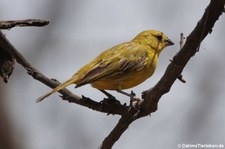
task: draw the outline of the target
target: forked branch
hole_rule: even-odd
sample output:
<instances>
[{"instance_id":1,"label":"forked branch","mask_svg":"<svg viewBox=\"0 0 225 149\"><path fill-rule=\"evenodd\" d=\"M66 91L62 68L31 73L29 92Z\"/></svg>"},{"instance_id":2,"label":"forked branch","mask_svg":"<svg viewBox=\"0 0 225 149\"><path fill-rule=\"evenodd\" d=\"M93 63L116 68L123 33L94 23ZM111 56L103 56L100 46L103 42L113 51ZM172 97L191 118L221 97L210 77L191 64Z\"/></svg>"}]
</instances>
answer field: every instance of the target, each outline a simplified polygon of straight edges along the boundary
<instances>
[{"instance_id":1,"label":"forked branch","mask_svg":"<svg viewBox=\"0 0 225 149\"><path fill-rule=\"evenodd\" d=\"M185 66L190 59L198 50L202 40L210 33L212 32L212 29L215 23L223 12L224 8L225 0L211 0L211 1L204 14L200 20L197 25L188 37L185 43L180 51L174 56L172 61L167 68L163 76L160 80L154 87L143 92L142 98L144 99L138 103L142 110L137 110L128 106L120 104L120 103L112 105L108 104L104 104L93 100L84 96L80 97L71 93L69 90L65 89L61 90L62 98L64 100L84 106L100 112L111 114L117 114L122 116L118 123L108 136L104 140L100 148L103 149L110 149L114 144L126 130L132 122L139 118L149 115L157 110L157 106L160 99L164 94L168 92L173 84L177 78L179 78ZM43 74L29 63L23 56L7 39L0 31L0 52L6 53L11 56L6 60L16 60L20 64L26 69L28 74L32 76L35 79L52 88L54 88L60 84L57 81L50 79ZM9 29L16 26L40 26L48 24L48 21L44 21L40 20L31 19L29 20L7 21L0 21L0 29Z\"/></svg>"},{"instance_id":2,"label":"forked branch","mask_svg":"<svg viewBox=\"0 0 225 149\"><path fill-rule=\"evenodd\" d=\"M101 149L111 149L113 145L120 137L123 133L135 119L148 115L157 110L157 106L160 99L164 94L168 92L175 81L180 75L185 66L192 56L197 52L201 42L208 34L212 32L212 29L215 23L223 12L224 8L225 0L211 0L211 1L205 12L200 20L194 29L187 38L186 42L182 48L174 57L172 61L168 66L163 76L157 84L152 88L144 92L143 93L143 97L144 101L141 105L142 109L141 113L136 117L130 116L136 113L132 111L122 116L115 128L111 132L105 139L101 145Z\"/></svg>"}]
</instances>

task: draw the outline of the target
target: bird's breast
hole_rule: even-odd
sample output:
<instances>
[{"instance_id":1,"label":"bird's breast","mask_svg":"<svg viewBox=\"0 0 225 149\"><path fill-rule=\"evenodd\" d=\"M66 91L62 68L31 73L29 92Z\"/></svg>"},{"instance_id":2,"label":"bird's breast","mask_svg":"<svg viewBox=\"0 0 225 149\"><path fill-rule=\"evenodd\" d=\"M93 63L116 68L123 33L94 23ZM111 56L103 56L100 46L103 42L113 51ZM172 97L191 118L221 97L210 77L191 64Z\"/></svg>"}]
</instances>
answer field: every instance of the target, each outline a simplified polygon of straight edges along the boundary
<instances>
[{"instance_id":1,"label":"bird's breast","mask_svg":"<svg viewBox=\"0 0 225 149\"><path fill-rule=\"evenodd\" d=\"M158 57L157 55L151 54L148 57L148 58L144 64L143 68L139 70L135 70L131 72L126 72L107 78L102 79L91 83L91 85L95 88L103 90L120 90L127 89L131 88L140 84L150 77L151 77L154 72L156 68Z\"/></svg>"}]
</instances>

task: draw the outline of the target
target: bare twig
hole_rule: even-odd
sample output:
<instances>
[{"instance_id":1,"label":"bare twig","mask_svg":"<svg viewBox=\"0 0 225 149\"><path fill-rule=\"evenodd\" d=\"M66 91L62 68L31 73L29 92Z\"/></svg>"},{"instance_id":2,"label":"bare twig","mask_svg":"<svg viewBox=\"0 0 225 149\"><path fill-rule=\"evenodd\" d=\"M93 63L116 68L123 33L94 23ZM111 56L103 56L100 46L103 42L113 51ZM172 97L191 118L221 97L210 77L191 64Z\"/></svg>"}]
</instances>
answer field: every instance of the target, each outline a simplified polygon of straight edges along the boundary
<instances>
[{"instance_id":1,"label":"bare twig","mask_svg":"<svg viewBox=\"0 0 225 149\"><path fill-rule=\"evenodd\" d=\"M45 20L35 19L29 19L25 20L20 20L0 21L0 29L10 29L14 27L21 27L32 26L39 27L44 26L49 24L49 21Z\"/></svg>"},{"instance_id":2,"label":"bare twig","mask_svg":"<svg viewBox=\"0 0 225 149\"><path fill-rule=\"evenodd\" d=\"M95 101L89 98L85 97L84 96L80 97L71 93L69 90L65 89L64 89L59 92L63 95L62 99L67 101L81 105L97 111L102 112L109 114L117 114L121 115L127 111L129 107L118 103L118 104L111 105L98 102ZM54 88L59 85L59 82L55 81L50 79L44 75L30 64L16 49L7 39L2 33L1 31L0 33L0 50L3 49L6 51L15 58L17 62L23 66L27 71L27 73L37 80L52 88Z\"/></svg>"},{"instance_id":3,"label":"bare twig","mask_svg":"<svg viewBox=\"0 0 225 149\"><path fill-rule=\"evenodd\" d=\"M185 66L192 56L197 52L196 50L199 46L202 40L211 32L214 25L216 21L223 12L225 0L216 0L218 1L211 0L211 1L205 12L203 16L195 28L192 32L187 38L186 42L183 46L181 50L175 55L172 61L167 68L166 72L157 84L153 88L149 89L143 93L142 98L145 100L140 103L141 110L138 116L136 110L120 104L115 104L115 106L108 104L102 104L84 96L80 97L71 93L71 92L65 89L60 91L63 99L98 111L107 113L118 114L122 116L115 128L112 131L104 140L101 146L101 149L110 149L114 144L120 137L129 126L132 122L141 117L149 115L157 110L157 106L160 99L164 94L168 92L175 81L180 75ZM56 87L59 83L48 78L31 65L8 41L0 31L0 47L6 51L15 58L17 62L21 64L28 72L33 78L43 83L52 88ZM9 28L9 26L5 28Z\"/></svg>"}]
</instances>

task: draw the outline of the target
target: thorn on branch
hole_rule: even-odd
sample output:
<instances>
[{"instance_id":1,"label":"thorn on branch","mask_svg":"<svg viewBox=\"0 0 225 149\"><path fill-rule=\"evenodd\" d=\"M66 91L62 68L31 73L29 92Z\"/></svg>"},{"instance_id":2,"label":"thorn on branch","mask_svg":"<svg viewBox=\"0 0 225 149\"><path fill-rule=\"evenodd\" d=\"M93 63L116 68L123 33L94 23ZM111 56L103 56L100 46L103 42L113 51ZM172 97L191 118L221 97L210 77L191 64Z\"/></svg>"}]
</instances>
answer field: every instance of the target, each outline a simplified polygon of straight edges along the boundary
<instances>
[{"instance_id":1,"label":"thorn on branch","mask_svg":"<svg viewBox=\"0 0 225 149\"><path fill-rule=\"evenodd\" d=\"M176 78L179 80L183 83L186 83L186 80L183 79L183 75L181 74ZM173 63L173 60L170 59L169 61Z\"/></svg>"},{"instance_id":2,"label":"thorn on branch","mask_svg":"<svg viewBox=\"0 0 225 149\"><path fill-rule=\"evenodd\" d=\"M183 46L185 42L185 40L187 38L185 38L183 33L180 33L180 48L181 50Z\"/></svg>"},{"instance_id":3,"label":"thorn on branch","mask_svg":"<svg viewBox=\"0 0 225 149\"><path fill-rule=\"evenodd\" d=\"M178 81L179 79L182 83L186 83L186 80L183 79L183 75L181 73L178 77Z\"/></svg>"},{"instance_id":4,"label":"thorn on branch","mask_svg":"<svg viewBox=\"0 0 225 149\"><path fill-rule=\"evenodd\" d=\"M14 27L23 27L30 26L41 27L49 24L49 21L45 20L35 19L29 19L25 20L14 20L4 21L0 21L0 29L10 29Z\"/></svg>"},{"instance_id":5,"label":"thorn on branch","mask_svg":"<svg viewBox=\"0 0 225 149\"><path fill-rule=\"evenodd\" d=\"M61 83L57 80L58 79L53 78L51 78L51 80L59 84Z\"/></svg>"},{"instance_id":6,"label":"thorn on branch","mask_svg":"<svg viewBox=\"0 0 225 149\"><path fill-rule=\"evenodd\" d=\"M85 100L90 100L90 98L83 95L81 95L82 99ZM89 106L89 108L90 108L90 107Z\"/></svg>"},{"instance_id":7,"label":"thorn on branch","mask_svg":"<svg viewBox=\"0 0 225 149\"><path fill-rule=\"evenodd\" d=\"M35 70L28 67L25 67L25 69L26 69L28 74L32 76L33 78L37 78L39 73L35 71Z\"/></svg>"}]
</instances>

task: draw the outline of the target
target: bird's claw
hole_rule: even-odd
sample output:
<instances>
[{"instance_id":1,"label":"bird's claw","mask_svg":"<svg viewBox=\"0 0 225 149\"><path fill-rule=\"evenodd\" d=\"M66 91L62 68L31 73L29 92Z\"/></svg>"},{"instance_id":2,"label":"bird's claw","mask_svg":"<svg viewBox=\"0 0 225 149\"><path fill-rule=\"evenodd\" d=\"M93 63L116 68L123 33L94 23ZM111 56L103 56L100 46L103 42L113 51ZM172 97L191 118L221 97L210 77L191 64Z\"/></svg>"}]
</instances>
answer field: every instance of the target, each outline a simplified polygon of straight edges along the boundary
<instances>
[{"instance_id":1,"label":"bird's claw","mask_svg":"<svg viewBox=\"0 0 225 149\"><path fill-rule=\"evenodd\" d=\"M136 111L136 112L133 116L134 119L136 119L136 117L140 114L142 106L141 108L141 105L143 101L144 100L139 98L133 97L131 97L130 100L130 107L128 111L130 111L133 107Z\"/></svg>"},{"instance_id":2,"label":"bird's claw","mask_svg":"<svg viewBox=\"0 0 225 149\"><path fill-rule=\"evenodd\" d=\"M112 97L105 98L101 101L99 102L104 105L115 104L121 104L120 101L118 101L114 96L110 96Z\"/></svg>"},{"instance_id":3,"label":"bird's claw","mask_svg":"<svg viewBox=\"0 0 225 149\"><path fill-rule=\"evenodd\" d=\"M101 100L100 103L101 104L103 109L107 106L109 105L111 110L110 111L112 112L108 112L107 115L113 114L114 115L116 109L116 105L119 105L117 104L121 105L120 101L119 101L113 96L107 98L103 98L102 102Z\"/></svg>"},{"instance_id":4,"label":"bird's claw","mask_svg":"<svg viewBox=\"0 0 225 149\"><path fill-rule=\"evenodd\" d=\"M136 95L132 90L130 96L131 94L131 98L134 98Z\"/></svg>"}]
</instances>

